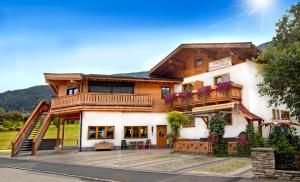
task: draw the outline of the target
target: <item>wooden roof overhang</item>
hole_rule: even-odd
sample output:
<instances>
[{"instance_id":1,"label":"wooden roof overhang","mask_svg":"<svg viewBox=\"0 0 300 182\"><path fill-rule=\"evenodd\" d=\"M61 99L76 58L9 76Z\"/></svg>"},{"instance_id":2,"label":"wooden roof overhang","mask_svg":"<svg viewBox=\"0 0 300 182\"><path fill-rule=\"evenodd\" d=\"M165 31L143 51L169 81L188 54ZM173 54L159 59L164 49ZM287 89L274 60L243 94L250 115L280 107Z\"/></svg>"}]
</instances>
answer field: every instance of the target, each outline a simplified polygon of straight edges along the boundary
<instances>
[{"instance_id":1,"label":"wooden roof overhang","mask_svg":"<svg viewBox=\"0 0 300 182\"><path fill-rule=\"evenodd\" d=\"M136 77L121 76L115 75L108 75L92 74L72 73L60 73L62 74L54 73L44 73L45 79L48 84L49 84L56 94L58 93L58 87L61 83L65 82L78 83L84 81L89 81L118 82L132 82L137 83L135 82L150 83L161 83L172 84L181 83L183 79L178 79L160 78L156 78Z\"/></svg>"},{"instance_id":2,"label":"wooden roof overhang","mask_svg":"<svg viewBox=\"0 0 300 182\"><path fill-rule=\"evenodd\" d=\"M167 77L168 73L178 69L184 69L185 65L185 61L193 54L202 53L215 60L220 59L232 55L238 56L240 59L245 61L254 57L258 56L260 52L259 49L250 42L240 42L236 43L210 43L188 44L182 44L179 46L172 52L155 66L148 72L151 77L160 77L158 76Z\"/></svg>"},{"instance_id":3,"label":"wooden roof overhang","mask_svg":"<svg viewBox=\"0 0 300 182\"><path fill-rule=\"evenodd\" d=\"M84 74L78 73L44 73L44 78L45 76L46 83L48 83L56 94L58 93L58 87L62 82L66 82L77 83L81 81L83 77L81 76Z\"/></svg>"},{"instance_id":4,"label":"wooden roof overhang","mask_svg":"<svg viewBox=\"0 0 300 182\"><path fill-rule=\"evenodd\" d=\"M184 80L180 79L176 79L162 78L154 78L136 77L116 76L114 75L95 75L91 74L89 75L85 75L83 76L84 80L104 81L113 82L139 82L156 83L180 83Z\"/></svg>"}]
</instances>

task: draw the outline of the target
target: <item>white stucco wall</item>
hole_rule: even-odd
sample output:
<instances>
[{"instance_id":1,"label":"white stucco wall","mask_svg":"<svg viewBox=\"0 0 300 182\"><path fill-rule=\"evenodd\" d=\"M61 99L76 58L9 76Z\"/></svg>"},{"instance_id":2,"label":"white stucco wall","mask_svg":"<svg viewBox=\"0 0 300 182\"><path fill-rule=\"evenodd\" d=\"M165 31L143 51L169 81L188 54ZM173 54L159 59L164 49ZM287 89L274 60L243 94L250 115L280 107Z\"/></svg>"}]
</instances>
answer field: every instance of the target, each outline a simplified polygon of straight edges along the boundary
<instances>
[{"instance_id":1,"label":"white stucco wall","mask_svg":"<svg viewBox=\"0 0 300 182\"><path fill-rule=\"evenodd\" d=\"M196 117L195 120L195 127L182 128L181 137L184 138L194 139L207 138L209 134L209 132L206 125L202 119L198 117ZM245 131L247 123L246 119L242 116L239 114L232 114L232 125L226 125L225 128L225 132L224 137L227 138L237 137L241 132Z\"/></svg>"},{"instance_id":2,"label":"white stucco wall","mask_svg":"<svg viewBox=\"0 0 300 182\"><path fill-rule=\"evenodd\" d=\"M134 113L118 112L83 112L82 117L82 147L93 147L95 143L100 143L98 142L103 141L112 142L116 146L121 146L121 142L124 138L124 126L148 126L148 139L150 139L152 145L156 145L156 125L167 125L166 119L167 113L144 113L138 112ZM115 128L114 139L88 139L88 126L114 126ZM127 139L126 137L127 142L131 140L138 141L146 141L145 137L144 139ZM169 132L170 128L167 128L168 133ZM154 130L152 131L152 125Z\"/></svg>"}]
</instances>

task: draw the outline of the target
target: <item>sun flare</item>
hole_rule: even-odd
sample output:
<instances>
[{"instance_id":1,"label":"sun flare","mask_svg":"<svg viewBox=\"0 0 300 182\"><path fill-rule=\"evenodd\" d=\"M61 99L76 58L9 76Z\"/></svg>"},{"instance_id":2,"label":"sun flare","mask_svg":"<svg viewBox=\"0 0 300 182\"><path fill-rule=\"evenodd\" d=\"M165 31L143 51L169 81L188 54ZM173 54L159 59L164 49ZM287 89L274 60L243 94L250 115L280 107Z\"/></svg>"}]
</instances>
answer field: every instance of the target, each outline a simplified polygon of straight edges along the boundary
<instances>
[{"instance_id":1,"label":"sun flare","mask_svg":"<svg viewBox=\"0 0 300 182\"><path fill-rule=\"evenodd\" d=\"M251 8L252 9L259 11L265 11L270 10L275 3L275 0L248 0L249 5Z\"/></svg>"}]
</instances>

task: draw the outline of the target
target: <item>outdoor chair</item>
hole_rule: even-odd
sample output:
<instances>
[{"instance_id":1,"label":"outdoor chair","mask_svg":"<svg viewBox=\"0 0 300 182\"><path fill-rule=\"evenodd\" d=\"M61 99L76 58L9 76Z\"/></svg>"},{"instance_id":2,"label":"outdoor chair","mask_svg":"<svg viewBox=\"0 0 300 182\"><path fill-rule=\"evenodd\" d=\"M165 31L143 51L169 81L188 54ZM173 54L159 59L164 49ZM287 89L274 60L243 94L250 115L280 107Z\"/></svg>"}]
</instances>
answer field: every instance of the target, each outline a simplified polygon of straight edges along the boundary
<instances>
[{"instance_id":1,"label":"outdoor chair","mask_svg":"<svg viewBox=\"0 0 300 182\"><path fill-rule=\"evenodd\" d=\"M145 144L145 148L149 147L148 148L149 150L151 147L151 140L149 139L147 139Z\"/></svg>"},{"instance_id":2,"label":"outdoor chair","mask_svg":"<svg viewBox=\"0 0 300 182\"><path fill-rule=\"evenodd\" d=\"M122 140L121 143L121 150L126 150L127 148L126 140Z\"/></svg>"}]
</instances>

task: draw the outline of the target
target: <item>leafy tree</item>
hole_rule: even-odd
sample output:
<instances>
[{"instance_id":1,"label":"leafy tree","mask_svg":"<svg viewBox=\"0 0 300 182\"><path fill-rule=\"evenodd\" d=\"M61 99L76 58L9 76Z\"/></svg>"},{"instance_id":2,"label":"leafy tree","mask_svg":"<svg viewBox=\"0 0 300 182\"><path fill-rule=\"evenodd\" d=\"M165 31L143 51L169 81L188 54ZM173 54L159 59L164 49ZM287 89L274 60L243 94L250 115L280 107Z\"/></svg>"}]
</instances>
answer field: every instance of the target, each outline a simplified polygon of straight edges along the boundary
<instances>
[{"instance_id":1,"label":"leafy tree","mask_svg":"<svg viewBox=\"0 0 300 182\"><path fill-rule=\"evenodd\" d=\"M189 119L189 117L185 115L181 112L175 111L171 111L173 112L169 112L167 117L167 121L170 126L172 131L171 132L173 136L180 137L180 131L182 127L188 123Z\"/></svg>"},{"instance_id":2,"label":"leafy tree","mask_svg":"<svg viewBox=\"0 0 300 182\"><path fill-rule=\"evenodd\" d=\"M272 44L255 60L259 63L263 63L260 68L260 73L263 77L263 81L259 85L259 93L263 96L269 96L269 106L273 105L286 104L289 109L290 109L293 116L298 116L300 113L300 43L300 1L298 3L290 8L285 15L281 18L277 24L276 35L273 39Z\"/></svg>"},{"instance_id":3,"label":"leafy tree","mask_svg":"<svg viewBox=\"0 0 300 182\"><path fill-rule=\"evenodd\" d=\"M15 121L23 121L23 113L22 113L18 111L10 111L5 114L5 118L6 120Z\"/></svg>"},{"instance_id":4,"label":"leafy tree","mask_svg":"<svg viewBox=\"0 0 300 182\"><path fill-rule=\"evenodd\" d=\"M0 124L1 126L4 120L5 116L6 113L4 109L0 107Z\"/></svg>"}]
</instances>

